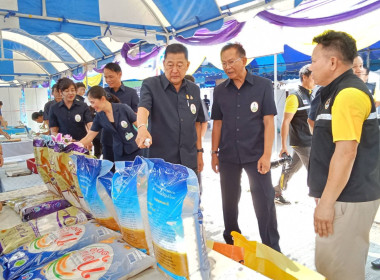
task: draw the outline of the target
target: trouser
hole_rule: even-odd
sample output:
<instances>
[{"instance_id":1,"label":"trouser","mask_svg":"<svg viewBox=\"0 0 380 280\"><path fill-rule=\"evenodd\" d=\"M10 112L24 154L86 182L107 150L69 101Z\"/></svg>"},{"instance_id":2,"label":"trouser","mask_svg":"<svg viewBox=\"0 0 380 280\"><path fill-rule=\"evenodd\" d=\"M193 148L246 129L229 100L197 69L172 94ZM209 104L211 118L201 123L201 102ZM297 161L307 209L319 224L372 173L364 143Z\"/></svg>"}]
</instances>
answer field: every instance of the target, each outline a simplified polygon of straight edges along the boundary
<instances>
[{"instance_id":1,"label":"trouser","mask_svg":"<svg viewBox=\"0 0 380 280\"><path fill-rule=\"evenodd\" d=\"M238 164L223 162L219 161L219 167L221 186L223 212L225 228L223 236L227 244L234 244L230 232L235 231L241 233L238 223L238 205L241 194L241 176L243 168L248 176L253 204L258 223L260 235L262 243L280 252L279 239L279 234L277 228L277 224L276 211L274 203L274 191L271 179L271 173L269 172L263 175L257 172L257 161L244 164Z\"/></svg>"},{"instance_id":2,"label":"trouser","mask_svg":"<svg viewBox=\"0 0 380 280\"><path fill-rule=\"evenodd\" d=\"M105 145L105 143L102 143L102 147L103 159L110 160L108 161L114 162L114 159L113 146Z\"/></svg>"},{"instance_id":3,"label":"trouser","mask_svg":"<svg viewBox=\"0 0 380 280\"><path fill-rule=\"evenodd\" d=\"M275 190L276 196L278 196L282 194L282 190L286 190L287 188L287 184L288 182L292 177L302 166L303 164L306 168L306 170L308 170L309 160L311 147L300 147L296 146L298 147L293 147L292 161L282 173L278 183L279 184L275 186Z\"/></svg>"},{"instance_id":4,"label":"trouser","mask_svg":"<svg viewBox=\"0 0 380 280\"><path fill-rule=\"evenodd\" d=\"M94 153L95 157L99 159L102 154L102 145L100 141L100 138L96 137L93 139Z\"/></svg>"},{"instance_id":5,"label":"trouser","mask_svg":"<svg viewBox=\"0 0 380 280\"><path fill-rule=\"evenodd\" d=\"M328 279L337 280L345 280L350 279L361 280L365 280L365 268L369 247L369 234L377 211L380 203L380 199L374 201L354 203L338 202L335 203L335 213L333 225L333 234L326 237L322 237L316 236L315 263L317 271L323 275Z\"/></svg>"}]
</instances>

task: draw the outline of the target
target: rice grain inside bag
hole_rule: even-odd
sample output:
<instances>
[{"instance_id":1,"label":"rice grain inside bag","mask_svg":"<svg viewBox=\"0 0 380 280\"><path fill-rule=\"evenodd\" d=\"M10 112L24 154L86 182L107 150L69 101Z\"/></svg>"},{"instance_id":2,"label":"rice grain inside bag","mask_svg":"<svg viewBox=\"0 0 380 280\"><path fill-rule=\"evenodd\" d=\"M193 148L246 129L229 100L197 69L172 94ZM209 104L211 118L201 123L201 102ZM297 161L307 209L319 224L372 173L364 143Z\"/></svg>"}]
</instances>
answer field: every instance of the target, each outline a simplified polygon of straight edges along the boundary
<instances>
[{"instance_id":1,"label":"rice grain inside bag","mask_svg":"<svg viewBox=\"0 0 380 280\"><path fill-rule=\"evenodd\" d=\"M172 279L210 279L210 265L208 260L202 226L199 217L199 188L197 178L195 174L192 170L180 165L171 164L159 159L150 159L154 164L149 177L147 198L148 204L148 214L155 254L159 269Z\"/></svg>"},{"instance_id":2,"label":"rice grain inside bag","mask_svg":"<svg viewBox=\"0 0 380 280\"><path fill-rule=\"evenodd\" d=\"M124 240L131 245L147 254L152 255L153 251L150 234L148 221L147 220L147 214L143 215L144 211L147 212L146 199L146 193L145 197L137 193L147 189L147 180L149 173L149 167L146 161L140 157L136 157L135 162L127 162L121 161L115 163L116 171L113 178L112 191L112 197L120 223L122 235Z\"/></svg>"},{"instance_id":3,"label":"rice grain inside bag","mask_svg":"<svg viewBox=\"0 0 380 280\"><path fill-rule=\"evenodd\" d=\"M117 219L117 215L110 196L107 189L109 189L112 182L112 174L111 170L113 163L107 160L101 160L89 158L82 155L72 155L71 157L76 168L76 170L79 186L89 209L89 210L96 220L99 223L104 226L117 231L120 230Z\"/></svg>"}]
</instances>

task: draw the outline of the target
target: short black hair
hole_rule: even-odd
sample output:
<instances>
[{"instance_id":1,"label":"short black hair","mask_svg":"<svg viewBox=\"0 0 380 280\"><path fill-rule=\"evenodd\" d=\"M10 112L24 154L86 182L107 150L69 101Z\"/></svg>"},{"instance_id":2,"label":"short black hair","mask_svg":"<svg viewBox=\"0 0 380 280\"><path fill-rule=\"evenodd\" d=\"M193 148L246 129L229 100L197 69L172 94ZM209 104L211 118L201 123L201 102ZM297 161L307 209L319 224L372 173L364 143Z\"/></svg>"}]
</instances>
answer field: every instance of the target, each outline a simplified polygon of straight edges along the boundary
<instances>
[{"instance_id":1,"label":"short black hair","mask_svg":"<svg viewBox=\"0 0 380 280\"><path fill-rule=\"evenodd\" d=\"M356 41L353 37L348 34L344 32L331 30L328 30L313 38L313 43L321 44L324 48L336 51L340 53L342 61L348 64L352 64L354 59L357 55Z\"/></svg>"},{"instance_id":2,"label":"short black hair","mask_svg":"<svg viewBox=\"0 0 380 280\"><path fill-rule=\"evenodd\" d=\"M85 84L82 82L77 82L76 85L77 89L81 87L82 87L86 88Z\"/></svg>"},{"instance_id":3,"label":"short black hair","mask_svg":"<svg viewBox=\"0 0 380 280\"><path fill-rule=\"evenodd\" d=\"M122 72L120 65L114 62L109 62L111 63L107 63L104 68L105 69L107 69L112 71L118 73Z\"/></svg>"},{"instance_id":4,"label":"short black hair","mask_svg":"<svg viewBox=\"0 0 380 280\"><path fill-rule=\"evenodd\" d=\"M76 85L71 79L65 77L60 79L57 82L57 89L61 91L63 91L67 89L72 85L73 85L76 91L76 88L77 90Z\"/></svg>"},{"instance_id":5,"label":"short black hair","mask_svg":"<svg viewBox=\"0 0 380 280\"><path fill-rule=\"evenodd\" d=\"M38 112L33 112L31 116L33 121L35 121L41 116L43 116L43 111L41 110Z\"/></svg>"},{"instance_id":6,"label":"short black hair","mask_svg":"<svg viewBox=\"0 0 380 280\"><path fill-rule=\"evenodd\" d=\"M241 57L246 57L246 52L242 45L239 43L230 43L226 45L221 49L220 55L221 57L222 53L230 49L234 48L237 52L240 58Z\"/></svg>"},{"instance_id":7,"label":"short black hair","mask_svg":"<svg viewBox=\"0 0 380 280\"><path fill-rule=\"evenodd\" d=\"M4 105L3 104L2 100L1 102L0 100L0 106Z\"/></svg>"},{"instance_id":8,"label":"short black hair","mask_svg":"<svg viewBox=\"0 0 380 280\"><path fill-rule=\"evenodd\" d=\"M52 93L56 88L57 90L57 83L53 85L51 89Z\"/></svg>"},{"instance_id":9,"label":"short black hair","mask_svg":"<svg viewBox=\"0 0 380 280\"><path fill-rule=\"evenodd\" d=\"M365 71L365 75L369 75L370 69L369 68L364 66L363 69Z\"/></svg>"},{"instance_id":10,"label":"short black hair","mask_svg":"<svg viewBox=\"0 0 380 280\"><path fill-rule=\"evenodd\" d=\"M165 51L164 58L165 59L166 59L168 53L176 54L183 53L185 56L186 60L188 60L188 52L187 48L183 45L178 43L174 43L167 46Z\"/></svg>"},{"instance_id":11,"label":"short black hair","mask_svg":"<svg viewBox=\"0 0 380 280\"><path fill-rule=\"evenodd\" d=\"M195 78L191 75L185 75L185 77L184 78L194 83L195 83Z\"/></svg>"}]
</instances>

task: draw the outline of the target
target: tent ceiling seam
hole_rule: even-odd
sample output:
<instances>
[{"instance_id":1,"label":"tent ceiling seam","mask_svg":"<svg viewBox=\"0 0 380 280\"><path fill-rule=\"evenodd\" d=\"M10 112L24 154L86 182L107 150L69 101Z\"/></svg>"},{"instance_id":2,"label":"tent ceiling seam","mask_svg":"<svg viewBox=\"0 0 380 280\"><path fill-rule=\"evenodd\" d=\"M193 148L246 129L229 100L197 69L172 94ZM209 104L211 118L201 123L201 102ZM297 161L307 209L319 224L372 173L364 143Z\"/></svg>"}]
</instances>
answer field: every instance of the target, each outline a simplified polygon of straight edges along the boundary
<instances>
[{"instance_id":1,"label":"tent ceiling seam","mask_svg":"<svg viewBox=\"0 0 380 280\"><path fill-rule=\"evenodd\" d=\"M26 60L14 59L10 59L8 60L15 61L25 61L34 63L36 65L44 72L48 75L50 75L48 71L41 65L36 61L31 58L23 53L16 50L6 48L6 49L16 53L26 58L24 59ZM2 58L1 60L3 60Z\"/></svg>"},{"instance_id":2,"label":"tent ceiling seam","mask_svg":"<svg viewBox=\"0 0 380 280\"><path fill-rule=\"evenodd\" d=\"M101 27L107 28L108 27L115 29L118 29L127 31L131 31L139 33L145 33L156 34L165 36L168 34L161 32L159 32L155 30L143 30L135 28L119 26L115 25L110 25L103 23L95 23L93 22L76 20L59 18L55 17L44 16L32 15L20 13L15 13L15 17L34 19L40 19L52 21L61 22L65 21L69 23L92 26ZM8 15L8 12L0 11L0 15L4 16Z\"/></svg>"},{"instance_id":3,"label":"tent ceiling seam","mask_svg":"<svg viewBox=\"0 0 380 280\"><path fill-rule=\"evenodd\" d=\"M86 61L80 54L80 53L76 51L72 46L67 43L66 42L66 41L62 39L59 35L55 35L56 39L57 38L65 44L71 49L82 59L82 63L85 63Z\"/></svg>"},{"instance_id":4,"label":"tent ceiling seam","mask_svg":"<svg viewBox=\"0 0 380 280\"><path fill-rule=\"evenodd\" d=\"M150 6L146 1L147 0L142 0L142 1L144 5L148 10L151 14L153 16L163 29L167 35L170 33L166 28L159 18L154 12L152 8Z\"/></svg>"}]
</instances>

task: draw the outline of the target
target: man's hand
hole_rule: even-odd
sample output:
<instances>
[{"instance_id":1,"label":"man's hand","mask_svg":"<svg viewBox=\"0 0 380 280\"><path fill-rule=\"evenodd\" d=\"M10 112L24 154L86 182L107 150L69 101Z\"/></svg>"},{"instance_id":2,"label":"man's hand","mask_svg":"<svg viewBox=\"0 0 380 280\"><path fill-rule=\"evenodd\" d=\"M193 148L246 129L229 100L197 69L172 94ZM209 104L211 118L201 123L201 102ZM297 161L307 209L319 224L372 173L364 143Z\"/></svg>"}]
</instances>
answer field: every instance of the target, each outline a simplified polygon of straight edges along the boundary
<instances>
[{"instance_id":1,"label":"man's hand","mask_svg":"<svg viewBox=\"0 0 380 280\"><path fill-rule=\"evenodd\" d=\"M286 146L284 147L282 147L280 152L279 155L280 159L282 157L283 153L287 153L285 154L289 156L289 153Z\"/></svg>"},{"instance_id":2,"label":"man's hand","mask_svg":"<svg viewBox=\"0 0 380 280\"><path fill-rule=\"evenodd\" d=\"M316 206L314 214L314 223L315 233L316 233L321 237L327 237L329 234L333 234L333 222L335 214L335 212L334 205L326 205L320 200L318 205Z\"/></svg>"},{"instance_id":3,"label":"man's hand","mask_svg":"<svg viewBox=\"0 0 380 280\"><path fill-rule=\"evenodd\" d=\"M265 174L270 171L270 156L264 155L259 159L257 166L258 172L261 174Z\"/></svg>"},{"instance_id":4,"label":"man's hand","mask_svg":"<svg viewBox=\"0 0 380 280\"><path fill-rule=\"evenodd\" d=\"M203 157L203 153L199 152L196 154L198 154L197 157L197 165L198 173L202 172L204 167Z\"/></svg>"},{"instance_id":5,"label":"man's hand","mask_svg":"<svg viewBox=\"0 0 380 280\"><path fill-rule=\"evenodd\" d=\"M137 136L135 142L136 140L136 143L140 149L149 148L152 144L152 138L149 132L145 126L141 126L138 130ZM150 143L146 142L145 143L146 139L150 139ZM148 144L148 145L144 145L146 144Z\"/></svg>"},{"instance_id":6,"label":"man's hand","mask_svg":"<svg viewBox=\"0 0 380 280\"><path fill-rule=\"evenodd\" d=\"M219 173L219 163L218 154L212 154L212 160L211 162L212 168L215 173Z\"/></svg>"}]
</instances>

